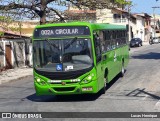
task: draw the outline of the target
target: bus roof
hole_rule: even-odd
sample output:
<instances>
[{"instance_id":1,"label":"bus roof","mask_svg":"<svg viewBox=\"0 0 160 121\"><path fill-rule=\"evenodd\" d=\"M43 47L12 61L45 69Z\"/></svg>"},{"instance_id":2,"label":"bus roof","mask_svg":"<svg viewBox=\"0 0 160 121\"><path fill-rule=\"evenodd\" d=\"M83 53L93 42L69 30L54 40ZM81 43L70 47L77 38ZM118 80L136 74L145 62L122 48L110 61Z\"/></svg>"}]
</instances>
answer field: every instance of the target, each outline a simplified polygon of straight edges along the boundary
<instances>
[{"instance_id":1,"label":"bus roof","mask_svg":"<svg viewBox=\"0 0 160 121\"><path fill-rule=\"evenodd\" d=\"M96 23L82 22L69 22L67 23L54 23L50 24L40 25L36 26L36 28L43 28L47 27L62 26L87 26L93 29L97 29L95 30L100 29L103 30L101 29L115 30L115 29L119 30L126 29L126 26L121 25L117 25L106 23Z\"/></svg>"}]
</instances>

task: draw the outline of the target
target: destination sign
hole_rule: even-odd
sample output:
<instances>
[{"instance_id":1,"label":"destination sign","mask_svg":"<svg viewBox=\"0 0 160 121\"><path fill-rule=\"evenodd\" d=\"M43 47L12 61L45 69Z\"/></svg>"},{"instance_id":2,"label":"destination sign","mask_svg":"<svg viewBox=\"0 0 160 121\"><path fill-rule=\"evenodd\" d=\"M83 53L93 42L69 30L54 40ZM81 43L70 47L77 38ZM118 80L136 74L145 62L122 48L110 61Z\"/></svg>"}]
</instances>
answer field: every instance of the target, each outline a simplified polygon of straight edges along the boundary
<instances>
[{"instance_id":1,"label":"destination sign","mask_svg":"<svg viewBox=\"0 0 160 121\"><path fill-rule=\"evenodd\" d=\"M50 38L54 37L69 36L85 35L90 35L90 32L89 27L81 26L74 26L76 27L70 26L65 27L67 26L63 27L53 27L39 28L35 29L34 34L34 38L44 38L48 37L46 38L50 37Z\"/></svg>"}]
</instances>

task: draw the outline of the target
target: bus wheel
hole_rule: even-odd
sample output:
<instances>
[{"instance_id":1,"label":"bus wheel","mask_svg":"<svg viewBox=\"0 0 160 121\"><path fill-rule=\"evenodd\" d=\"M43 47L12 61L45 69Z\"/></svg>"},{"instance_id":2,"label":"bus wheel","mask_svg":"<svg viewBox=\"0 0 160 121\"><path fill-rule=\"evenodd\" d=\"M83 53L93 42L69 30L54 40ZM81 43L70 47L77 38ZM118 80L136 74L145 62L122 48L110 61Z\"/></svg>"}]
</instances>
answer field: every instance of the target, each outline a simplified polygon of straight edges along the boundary
<instances>
[{"instance_id":1,"label":"bus wheel","mask_svg":"<svg viewBox=\"0 0 160 121\"><path fill-rule=\"evenodd\" d=\"M101 94L105 94L106 90L106 78L104 78L104 85L102 89L101 90Z\"/></svg>"},{"instance_id":2,"label":"bus wheel","mask_svg":"<svg viewBox=\"0 0 160 121\"><path fill-rule=\"evenodd\" d=\"M121 77L123 77L125 72L124 66L124 62L122 62L122 66L120 74Z\"/></svg>"}]
</instances>

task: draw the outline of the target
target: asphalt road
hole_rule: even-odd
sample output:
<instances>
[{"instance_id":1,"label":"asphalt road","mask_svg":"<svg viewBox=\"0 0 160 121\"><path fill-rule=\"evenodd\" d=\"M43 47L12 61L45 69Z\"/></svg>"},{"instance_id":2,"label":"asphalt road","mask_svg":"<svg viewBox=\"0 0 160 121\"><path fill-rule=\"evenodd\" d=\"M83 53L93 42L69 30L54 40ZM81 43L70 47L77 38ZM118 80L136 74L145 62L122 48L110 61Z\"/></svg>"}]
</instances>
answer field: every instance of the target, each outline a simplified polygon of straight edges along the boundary
<instances>
[{"instance_id":1,"label":"asphalt road","mask_svg":"<svg viewBox=\"0 0 160 121\"><path fill-rule=\"evenodd\" d=\"M137 48L131 48L130 55L130 61L128 66L126 70L125 77L121 78L117 76L107 88L106 93L102 95L98 94L94 96L92 95L64 96L66 97L57 98L53 96L41 96L39 97L35 95L35 91L33 85L33 76L29 77L19 80L13 82L7 83L0 85L0 112L42 112L142 112L160 112L160 44L144 46ZM62 119L65 120L73 120L71 119ZM95 119L98 120L100 119Z\"/></svg>"}]
</instances>

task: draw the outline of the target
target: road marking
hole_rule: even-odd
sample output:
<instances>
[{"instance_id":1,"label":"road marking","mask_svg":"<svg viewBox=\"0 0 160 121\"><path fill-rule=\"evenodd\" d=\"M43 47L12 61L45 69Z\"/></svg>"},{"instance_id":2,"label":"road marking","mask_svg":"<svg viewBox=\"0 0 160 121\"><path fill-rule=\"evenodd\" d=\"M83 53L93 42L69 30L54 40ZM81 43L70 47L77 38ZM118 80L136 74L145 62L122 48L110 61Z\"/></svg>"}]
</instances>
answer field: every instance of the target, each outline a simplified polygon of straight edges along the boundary
<instances>
[{"instance_id":1,"label":"road marking","mask_svg":"<svg viewBox=\"0 0 160 121\"><path fill-rule=\"evenodd\" d=\"M144 95L146 96L142 99L145 100L150 96L148 95Z\"/></svg>"},{"instance_id":2,"label":"road marking","mask_svg":"<svg viewBox=\"0 0 160 121\"><path fill-rule=\"evenodd\" d=\"M160 108L160 100L155 104L154 109L159 110Z\"/></svg>"},{"instance_id":3,"label":"road marking","mask_svg":"<svg viewBox=\"0 0 160 121\"><path fill-rule=\"evenodd\" d=\"M155 105L156 107L159 106L160 106L160 99Z\"/></svg>"}]
</instances>

